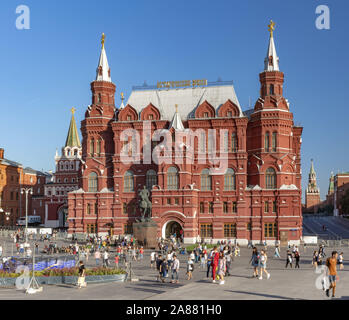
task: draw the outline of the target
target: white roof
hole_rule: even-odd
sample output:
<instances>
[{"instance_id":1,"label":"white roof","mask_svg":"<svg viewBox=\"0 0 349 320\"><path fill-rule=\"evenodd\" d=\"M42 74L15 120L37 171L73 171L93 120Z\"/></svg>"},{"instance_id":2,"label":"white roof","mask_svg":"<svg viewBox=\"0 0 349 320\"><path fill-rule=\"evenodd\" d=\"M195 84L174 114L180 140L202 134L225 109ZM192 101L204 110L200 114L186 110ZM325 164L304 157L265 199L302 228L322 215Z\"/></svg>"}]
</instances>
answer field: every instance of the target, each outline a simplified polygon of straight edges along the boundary
<instances>
[{"instance_id":1,"label":"white roof","mask_svg":"<svg viewBox=\"0 0 349 320\"><path fill-rule=\"evenodd\" d=\"M106 53L104 47L105 46L102 46L101 55L100 53L99 63L97 68L96 81L106 81L111 82L111 77L109 73L109 66ZM102 74L99 73L99 68L102 67Z\"/></svg>"},{"instance_id":2,"label":"white roof","mask_svg":"<svg viewBox=\"0 0 349 320\"><path fill-rule=\"evenodd\" d=\"M219 85L203 87L195 87L168 89L151 89L133 90L127 102L130 105L140 114L142 110L150 104L154 105L159 111L161 115L161 119L171 121L175 112L175 105L178 104L178 111L181 119L186 120L189 118L194 118L196 108L202 104L205 100L217 110L230 99L239 109L240 117L243 117L240 105L233 86L232 84L228 85Z\"/></svg>"},{"instance_id":3,"label":"white roof","mask_svg":"<svg viewBox=\"0 0 349 320\"><path fill-rule=\"evenodd\" d=\"M268 48L267 55L265 59L265 66L264 70L267 71L279 71L279 59L277 55L275 46L274 41L272 36L271 35ZM272 57L272 64L270 63L269 62L269 57Z\"/></svg>"}]
</instances>

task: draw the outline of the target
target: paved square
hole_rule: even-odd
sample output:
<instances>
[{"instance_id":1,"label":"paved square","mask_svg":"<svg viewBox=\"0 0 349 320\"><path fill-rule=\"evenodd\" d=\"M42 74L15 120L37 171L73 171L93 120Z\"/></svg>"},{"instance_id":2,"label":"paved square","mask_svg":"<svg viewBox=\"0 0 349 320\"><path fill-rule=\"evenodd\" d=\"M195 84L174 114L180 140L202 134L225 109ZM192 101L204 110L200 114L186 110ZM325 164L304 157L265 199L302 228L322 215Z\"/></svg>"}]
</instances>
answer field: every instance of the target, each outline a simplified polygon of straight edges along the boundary
<instances>
[{"instance_id":1,"label":"paved square","mask_svg":"<svg viewBox=\"0 0 349 320\"><path fill-rule=\"evenodd\" d=\"M133 269L139 280L138 282L88 284L87 288L79 289L70 285L44 285L44 292L29 295L15 289L0 289L0 299L58 299L62 300L77 299L87 300L92 299L101 300L105 299L128 300L169 300L200 300L209 299L228 300L232 299L251 300L264 300L313 299L328 300L323 291L316 288L315 282L321 274L317 274L311 265L311 260L313 248L307 247L306 252L301 249L301 258L300 269L285 269L285 251L283 247L280 260L273 257L274 248L269 246L267 268L271 275L270 279L259 280L251 277L253 271L249 262L252 250L242 247L240 257L235 257L231 269L231 276L227 277L224 285L214 284L206 276L206 266L204 270L199 268L199 264L195 265L193 280L187 281L185 276L187 256L179 255L181 264L180 271L180 284L170 284L170 278L166 278L166 283L156 282L157 271L149 267L150 251L146 251L144 261L132 262ZM344 248L344 270L338 272L339 280L337 284L337 299L349 299L349 265L348 260L349 248ZM94 266L94 260L91 256L86 266ZM330 255L333 248L326 248L326 255ZM339 251L340 247L335 249Z\"/></svg>"}]
</instances>

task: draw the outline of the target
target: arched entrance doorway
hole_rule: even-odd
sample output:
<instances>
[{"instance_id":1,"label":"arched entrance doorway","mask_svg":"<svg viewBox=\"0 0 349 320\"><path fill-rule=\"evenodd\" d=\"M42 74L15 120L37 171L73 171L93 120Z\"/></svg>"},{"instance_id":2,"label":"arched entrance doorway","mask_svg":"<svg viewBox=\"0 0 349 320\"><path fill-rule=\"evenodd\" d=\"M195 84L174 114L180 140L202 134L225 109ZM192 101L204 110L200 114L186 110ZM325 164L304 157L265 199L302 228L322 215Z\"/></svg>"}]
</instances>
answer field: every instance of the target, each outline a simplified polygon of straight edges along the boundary
<instances>
[{"instance_id":1,"label":"arched entrance doorway","mask_svg":"<svg viewBox=\"0 0 349 320\"><path fill-rule=\"evenodd\" d=\"M163 227L162 237L165 238L170 238L170 236L176 234L177 239L178 238L181 237L181 230L183 230L182 226L176 221L168 221Z\"/></svg>"},{"instance_id":2,"label":"arched entrance doorway","mask_svg":"<svg viewBox=\"0 0 349 320\"><path fill-rule=\"evenodd\" d=\"M68 226L67 220L68 214L68 208L65 206L62 207L61 206L58 212L59 228L67 228Z\"/></svg>"}]
</instances>

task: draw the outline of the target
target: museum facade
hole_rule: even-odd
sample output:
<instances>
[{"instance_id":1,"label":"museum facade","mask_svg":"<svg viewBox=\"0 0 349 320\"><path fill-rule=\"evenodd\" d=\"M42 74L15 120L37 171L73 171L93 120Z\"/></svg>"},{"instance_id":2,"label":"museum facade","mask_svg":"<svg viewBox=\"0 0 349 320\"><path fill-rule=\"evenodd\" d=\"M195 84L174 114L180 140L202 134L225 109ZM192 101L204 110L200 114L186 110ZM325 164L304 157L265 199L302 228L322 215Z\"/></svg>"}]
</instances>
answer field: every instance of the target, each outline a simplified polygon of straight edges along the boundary
<instances>
[{"instance_id":1,"label":"museum facade","mask_svg":"<svg viewBox=\"0 0 349 320\"><path fill-rule=\"evenodd\" d=\"M225 239L238 241L241 245L250 241L254 243L284 241L299 242L302 235L301 180L301 141L302 127L295 126L289 102L283 95L284 75L280 70L273 35L274 25L269 26L270 36L267 54L264 61L264 69L260 74L260 95L253 109L242 110L232 82L228 81L209 82L205 80L177 81L165 81L153 86L134 87L126 103L121 93L121 106L116 108L115 99L116 87L112 80L102 36L102 47L95 81L91 83L92 103L87 109L81 125L82 138L82 153L79 180L79 189L68 194L68 215L69 233L112 235L132 234L132 225L142 214L139 204L139 193L145 186L149 190L152 206L151 217L158 225L157 236L165 238L174 233L183 233L185 243L193 243L201 238L209 242Z\"/></svg>"}]
</instances>

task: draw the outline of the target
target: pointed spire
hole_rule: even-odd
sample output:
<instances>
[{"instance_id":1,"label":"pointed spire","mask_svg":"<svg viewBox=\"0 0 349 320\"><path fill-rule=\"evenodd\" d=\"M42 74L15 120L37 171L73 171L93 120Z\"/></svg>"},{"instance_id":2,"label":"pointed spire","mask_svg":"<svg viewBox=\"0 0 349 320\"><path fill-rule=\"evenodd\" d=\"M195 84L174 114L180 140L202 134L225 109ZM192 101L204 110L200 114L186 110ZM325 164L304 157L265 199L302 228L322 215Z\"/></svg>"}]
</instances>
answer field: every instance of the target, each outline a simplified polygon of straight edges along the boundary
<instances>
[{"instance_id":1,"label":"pointed spire","mask_svg":"<svg viewBox=\"0 0 349 320\"><path fill-rule=\"evenodd\" d=\"M279 68L279 59L277 55L273 37L273 33L275 29L275 24L276 23L271 20L269 26L268 24L268 29L270 33L270 37L268 49L266 58L265 59L265 66L264 70L267 71L280 71Z\"/></svg>"},{"instance_id":2,"label":"pointed spire","mask_svg":"<svg viewBox=\"0 0 349 320\"><path fill-rule=\"evenodd\" d=\"M328 194L332 194L334 191L334 175L332 171L331 173L329 185Z\"/></svg>"},{"instance_id":3,"label":"pointed spire","mask_svg":"<svg viewBox=\"0 0 349 320\"><path fill-rule=\"evenodd\" d=\"M81 148L80 138L79 137L77 128L74 116L76 109L73 107L71 110L72 116L68 133L66 141L65 147L77 147Z\"/></svg>"},{"instance_id":4,"label":"pointed spire","mask_svg":"<svg viewBox=\"0 0 349 320\"><path fill-rule=\"evenodd\" d=\"M107 57L104 46L105 40L105 35L103 32L101 43L102 43L102 47L98 65L96 77L96 81L106 81L111 82L110 70L108 62Z\"/></svg>"},{"instance_id":5,"label":"pointed spire","mask_svg":"<svg viewBox=\"0 0 349 320\"><path fill-rule=\"evenodd\" d=\"M319 192L319 188L317 186L317 181L316 174L314 168L313 159L311 159L311 165L308 182L307 192L310 193L317 193Z\"/></svg>"},{"instance_id":6,"label":"pointed spire","mask_svg":"<svg viewBox=\"0 0 349 320\"><path fill-rule=\"evenodd\" d=\"M314 166L313 161L313 159L311 159L311 165L310 174L315 174Z\"/></svg>"},{"instance_id":7,"label":"pointed spire","mask_svg":"<svg viewBox=\"0 0 349 320\"><path fill-rule=\"evenodd\" d=\"M176 110L174 116L170 125L169 129L174 128L175 131L184 131L184 129L185 129L183 124L179 113L178 112L178 105L176 104L175 106Z\"/></svg>"},{"instance_id":8,"label":"pointed spire","mask_svg":"<svg viewBox=\"0 0 349 320\"><path fill-rule=\"evenodd\" d=\"M124 94L122 91L120 95L121 97L121 104L119 108L120 110L124 108L124 103L123 102L125 98L124 99Z\"/></svg>"}]
</instances>

